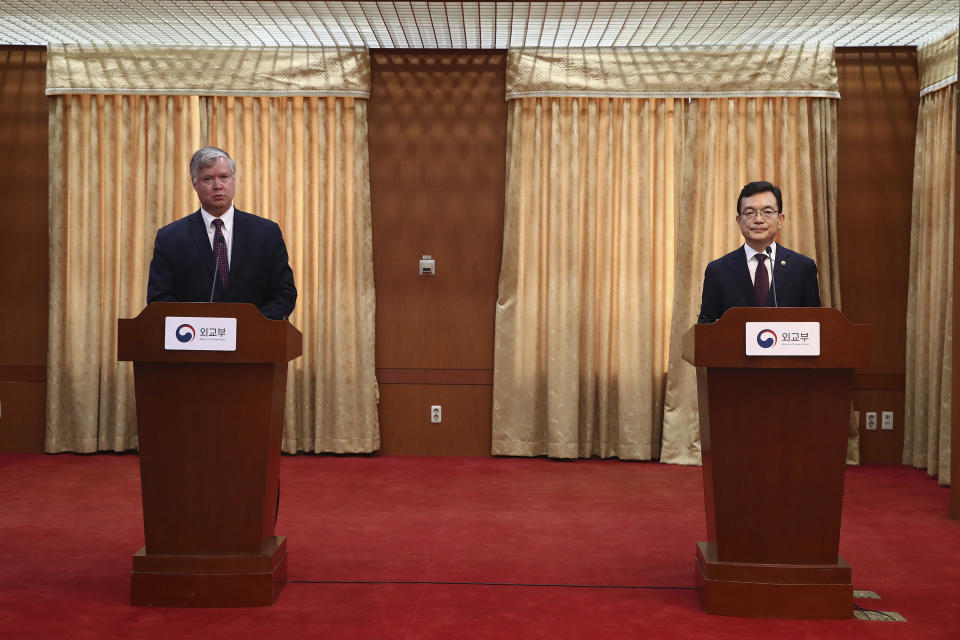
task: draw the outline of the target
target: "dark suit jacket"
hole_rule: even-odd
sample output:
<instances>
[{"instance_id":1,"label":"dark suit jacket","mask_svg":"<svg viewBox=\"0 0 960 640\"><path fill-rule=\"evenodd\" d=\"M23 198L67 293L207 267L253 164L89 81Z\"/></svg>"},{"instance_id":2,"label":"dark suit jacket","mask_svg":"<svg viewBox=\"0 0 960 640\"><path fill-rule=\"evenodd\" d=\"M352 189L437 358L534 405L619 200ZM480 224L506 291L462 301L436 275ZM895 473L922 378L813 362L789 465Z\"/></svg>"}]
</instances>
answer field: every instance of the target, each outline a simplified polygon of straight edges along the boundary
<instances>
[{"instance_id":1,"label":"dark suit jacket","mask_svg":"<svg viewBox=\"0 0 960 640\"><path fill-rule=\"evenodd\" d=\"M709 263L705 271L699 322L712 322L718 320L726 310L732 307L752 307L759 306L747 264L745 251L742 247ZM773 272L773 285L766 306L774 306L774 288L776 293L776 307L821 307L816 265L813 260L778 244Z\"/></svg>"},{"instance_id":2,"label":"dark suit jacket","mask_svg":"<svg viewBox=\"0 0 960 640\"><path fill-rule=\"evenodd\" d=\"M213 296L214 302L248 302L254 304L269 319L283 319L291 313L295 305L297 294L287 252L280 228L272 221L234 209L230 272L226 289L217 281ZM149 274L147 303L175 301L186 302L205 302L210 301L215 272L215 259L200 210L160 229L157 233Z\"/></svg>"}]
</instances>

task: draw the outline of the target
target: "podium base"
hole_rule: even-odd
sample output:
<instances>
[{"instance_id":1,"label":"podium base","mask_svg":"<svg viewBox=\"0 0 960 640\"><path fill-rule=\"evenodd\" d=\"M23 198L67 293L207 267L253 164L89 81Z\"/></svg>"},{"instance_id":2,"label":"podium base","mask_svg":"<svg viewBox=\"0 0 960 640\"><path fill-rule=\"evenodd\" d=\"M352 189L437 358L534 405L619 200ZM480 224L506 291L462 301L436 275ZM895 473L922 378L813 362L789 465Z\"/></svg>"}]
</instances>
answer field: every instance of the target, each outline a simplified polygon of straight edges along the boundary
<instances>
[{"instance_id":1,"label":"podium base","mask_svg":"<svg viewBox=\"0 0 960 640\"><path fill-rule=\"evenodd\" d=\"M259 555L210 555L146 554L145 546L133 556L133 570L131 576L131 604L135 606L196 607L236 607L269 606L275 602L287 580L286 538L282 536L270 536Z\"/></svg>"},{"instance_id":2,"label":"podium base","mask_svg":"<svg viewBox=\"0 0 960 640\"><path fill-rule=\"evenodd\" d=\"M723 562L717 560L715 545L698 541L695 565L695 577L699 598L706 613L742 617L803 619L847 619L853 617L853 596L851 568L839 555L835 565L790 565Z\"/></svg>"}]
</instances>

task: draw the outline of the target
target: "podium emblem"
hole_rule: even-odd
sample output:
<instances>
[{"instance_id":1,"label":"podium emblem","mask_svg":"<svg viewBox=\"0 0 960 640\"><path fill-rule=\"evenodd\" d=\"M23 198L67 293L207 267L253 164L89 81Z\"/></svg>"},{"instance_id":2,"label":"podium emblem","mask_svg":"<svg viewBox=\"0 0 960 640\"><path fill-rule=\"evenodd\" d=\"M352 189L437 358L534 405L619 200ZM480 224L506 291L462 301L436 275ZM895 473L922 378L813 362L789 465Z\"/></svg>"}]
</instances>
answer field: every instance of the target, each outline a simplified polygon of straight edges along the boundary
<instances>
[{"instance_id":1,"label":"podium emblem","mask_svg":"<svg viewBox=\"0 0 960 640\"><path fill-rule=\"evenodd\" d=\"M228 351L236 351L237 331L237 318L211 317L193 317L165 316L164 321L164 349L169 350Z\"/></svg>"},{"instance_id":2,"label":"podium emblem","mask_svg":"<svg viewBox=\"0 0 960 640\"><path fill-rule=\"evenodd\" d=\"M745 322L745 354L749 356L820 356L820 322Z\"/></svg>"},{"instance_id":3,"label":"podium emblem","mask_svg":"<svg viewBox=\"0 0 960 640\"><path fill-rule=\"evenodd\" d=\"M196 334L194 327L185 323L176 328L175 335L177 340L183 343L187 343L192 341Z\"/></svg>"}]
</instances>

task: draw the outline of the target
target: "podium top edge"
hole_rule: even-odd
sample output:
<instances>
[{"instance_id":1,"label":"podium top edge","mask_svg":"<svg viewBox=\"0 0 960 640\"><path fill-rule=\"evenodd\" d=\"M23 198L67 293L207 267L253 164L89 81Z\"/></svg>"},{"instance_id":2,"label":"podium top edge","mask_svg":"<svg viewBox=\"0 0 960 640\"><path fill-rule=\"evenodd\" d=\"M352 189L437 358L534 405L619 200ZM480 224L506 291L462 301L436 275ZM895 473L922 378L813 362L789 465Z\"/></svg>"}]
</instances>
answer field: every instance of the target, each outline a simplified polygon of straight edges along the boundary
<instances>
[{"instance_id":1,"label":"podium top edge","mask_svg":"<svg viewBox=\"0 0 960 640\"><path fill-rule=\"evenodd\" d=\"M135 318L118 318L117 323L117 358L121 361L151 362L190 361L279 362L292 360L302 355L302 333L287 320L269 320L251 303L158 302L149 304ZM171 316L221 318L236 318L246 341L237 351L169 351L164 348L164 319Z\"/></svg>"},{"instance_id":2,"label":"podium top edge","mask_svg":"<svg viewBox=\"0 0 960 640\"><path fill-rule=\"evenodd\" d=\"M262 320L266 322L286 322L267 319L253 303L223 302L156 302L146 305L134 318L121 318L117 320L127 320L132 321L172 315L183 316L222 316L226 317L251 318L257 321Z\"/></svg>"},{"instance_id":3,"label":"podium top edge","mask_svg":"<svg viewBox=\"0 0 960 640\"><path fill-rule=\"evenodd\" d=\"M829 307L735 307L728 309L715 323L696 325L694 326L720 326L727 324L760 321L776 321L780 322L799 321L817 321L822 323L829 322L847 325L854 327L869 327L870 325L852 323L839 309Z\"/></svg>"},{"instance_id":4,"label":"podium top edge","mask_svg":"<svg viewBox=\"0 0 960 640\"><path fill-rule=\"evenodd\" d=\"M865 324L853 324L839 309L807 307L736 307L728 310L716 323L693 325L683 336L682 351L684 360L699 367L745 367L862 369L869 366L871 358L872 326ZM821 356L746 356L743 329L746 322L819 322L821 326Z\"/></svg>"}]
</instances>

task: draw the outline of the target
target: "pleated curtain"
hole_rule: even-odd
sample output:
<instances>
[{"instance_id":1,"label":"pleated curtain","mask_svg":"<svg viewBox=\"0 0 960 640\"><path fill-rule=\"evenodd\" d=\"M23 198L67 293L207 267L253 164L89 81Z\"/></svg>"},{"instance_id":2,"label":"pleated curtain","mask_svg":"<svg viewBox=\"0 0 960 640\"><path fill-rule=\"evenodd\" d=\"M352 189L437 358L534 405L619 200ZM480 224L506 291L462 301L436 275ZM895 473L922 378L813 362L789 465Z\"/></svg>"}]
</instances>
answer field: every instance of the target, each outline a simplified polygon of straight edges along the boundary
<instances>
[{"instance_id":1,"label":"pleated curtain","mask_svg":"<svg viewBox=\"0 0 960 640\"><path fill-rule=\"evenodd\" d=\"M504 244L496 319L493 425L493 453L571 458L595 456L646 459L656 456L667 353L673 272L674 212L682 153L677 153L676 139L682 138L682 109L677 100L608 98L544 97L511 100L508 113L508 157Z\"/></svg>"},{"instance_id":2,"label":"pleated curtain","mask_svg":"<svg viewBox=\"0 0 960 640\"><path fill-rule=\"evenodd\" d=\"M290 364L283 442L284 451L370 452L379 448L374 361L374 306L365 100L369 92L369 61L365 51L288 49L258 50L195 47L179 49L50 46L47 91L50 99L50 302L46 451L119 451L136 448L137 438L131 363L116 362L116 319L136 316L144 307L148 266L156 229L196 210L199 204L191 187L188 164L193 151L208 144L225 148L238 163L235 206L276 221L283 231L299 293L296 310L289 320L303 332L304 355Z\"/></svg>"},{"instance_id":3,"label":"pleated curtain","mask_svg":"<svg viewBox=\"0 0 960 640\"><path fill-rule=\"evenodd\" d=\"M956 96L958 36L954 34L918 49L918 64L921 92L916 136L911 231L910 266L907 313L906 374L903 463L924 469L942 485L950 484L951 473L953 254L955 182Z\"/></svg>"},{"instance_id":4,"label":"pleated curtain","mask_svg":"<svg viewBox=\"0 0 960 640\"><path fill-rule=\"evenodd\" d=\"M736 201L742 185L755 180L768 180L782 188L784 225L776 242L816 259L819 272L821 302L826 307L841 308L836 237L836 99L820 97L727 97L692 101L687 116L686 160L677 235L675 287L670 342L670 359L663 420L662 462L700 464L699 418L695 368L681 358L681 338L697 320L705 266L711 261L744 244L736 222ZM857 430L851 425L848 447L848 461L858 462Z\"/></svg>"},{"instance_id":5,"label":"pleated curtain","mask_svg":"<svg viewBox=\"0 0 960 640\"><path fill-rule=\"evenodd\" d=\"M699 431L694 368L680 358L680 339L696 318L703 272L707 262L742 244L735 221L737 193L746 181L767 179L783 187L786 218L781 242L818 259L824 305L839 305L835 233L836 117L837 82L832 49L803 48L685 49L627 50L515 50L508 55L508 163L504 247L496 320L493 423L493 453L508 455L545 455L562 458L595 456L699 464Z\"/></svg>"}]
</instances>

